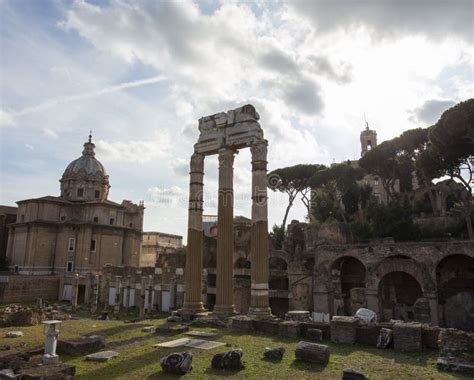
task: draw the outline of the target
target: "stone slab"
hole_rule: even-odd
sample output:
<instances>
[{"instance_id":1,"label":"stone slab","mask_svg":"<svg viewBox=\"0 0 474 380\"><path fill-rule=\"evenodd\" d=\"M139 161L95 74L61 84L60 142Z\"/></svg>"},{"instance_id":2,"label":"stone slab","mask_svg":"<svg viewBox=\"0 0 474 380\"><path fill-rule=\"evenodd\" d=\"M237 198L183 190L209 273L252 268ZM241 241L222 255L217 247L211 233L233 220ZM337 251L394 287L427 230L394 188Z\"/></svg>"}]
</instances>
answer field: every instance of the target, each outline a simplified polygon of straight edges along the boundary
<instances>
[{"instance_id":1,"label":"stone slab","mask_svg":"<svg viewBox=\"0 0 474 380\"><path fill-rule=\"evenodd\" d=\"M190 331L185 333L185 335L191 336L202 337L213 337L218 335L218 334L213 332L197 331Z\"/></svg>"},{"instance_id":2,"label":"stone slab","mask_svg":"<svg viewBox=\"0 0 474 380\"><path fill-rule=\"evenodd\" d=\"M200 339L192 339L187 343L184 345L187 347L196 348L201 349L208 350L225 345L225 343L213 341L209 341Z\"/></svg>"},{"instance_id":3,"label":"stone slab","mask_svg":"<svg viewBox=\"0 0 474 380\"><path fill-rule=\"evenodd\" d=\"M141 329L142 332L147 332L154 333L156 330L156 326L146 326Z\"/></svg>"},{"instance_id":4,"label":"stone slab","mask_svg":"<svg viewBox=\"0 0 474 380\"><path fill-rule=\"evenodd\" d=\"M14 338L21 337L23 336L23 332L19 331L10 331L8 332L7 332L5 336L8 338Z\"/></svg>"},{"instance_id":5,"label":"stone slab","mask_svg":"<svg viewBox=\"0 0 474 380\"><path fill-rule=\"evenodd\" d=\"M170 348L174 348L183 346L190 341L191 341L191 338L179 338L181 339L177 339L161 343L153 345L153 347Z\"/></svg>"},{"instance_id":6,"label":"stone slab","mask_svg":"<svg viewBox=\"0 0 474 380\"><path fill-rule=\"evenodd\" d=\"M120 354L119 353L114 351L103 351L101 352L94 353L86 356L86 360L104 362L116 357Z\"/></svg>"}]
</instances>

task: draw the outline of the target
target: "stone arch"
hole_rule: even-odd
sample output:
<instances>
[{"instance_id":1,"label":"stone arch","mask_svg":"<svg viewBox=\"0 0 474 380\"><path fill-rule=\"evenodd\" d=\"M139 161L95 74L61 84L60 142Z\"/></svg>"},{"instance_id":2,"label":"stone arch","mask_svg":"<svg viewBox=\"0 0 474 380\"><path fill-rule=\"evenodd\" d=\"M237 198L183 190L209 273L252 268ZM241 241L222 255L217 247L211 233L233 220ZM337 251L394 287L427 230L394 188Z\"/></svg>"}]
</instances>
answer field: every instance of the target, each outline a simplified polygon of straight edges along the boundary
<instances>
[{"instance_id":1,"label":"stone arch","mask_svg":"<svg viewBox=\"0 0 474 380\"><path fill-rule=\"evenodd\" d=\"M404 271L394 271L386 272L382 277L378 285L379 305L381 315L384 320L396 319L403 320L419 320L416 304L422 304L423 292L420 282L411 274ZM429 305L428 307L428 318L429 316ZM426 306L425 313L426 315Z\"/></svg>"},{"instance_id":2,"label":"stone arch","mask_svg":"<svg viewBox=\"0 0 474 380\"><path fill-rule=\"evenodd\" d=\"M333 309L333 313L337 315L352 315L361 307L365 307L366 268L362 261L353 256L341 256L332 263L330 268L334 302Z\"/></svg>"},{"instance_id":3,"label":"stone arch","mask_svg":"<svg viewBox=\"0 0 474 380\"><path fill-rule=\"evenodd\" d=\"M274 269L275 270L282 270L286 271L287 269L287 264L286 260L280 257L274 256L273 256L269 258L269 266L270 270Z\"/></svg>"},{"instance_id":4,"label":"stone arch","mask_svg":"<svg viewBox=\"0 0 474 380\"><path fill-rule=\"evenodd\" d=\"M386 275L392 272L403 272L415 278L420 285L423 293L435 291L436 287L434 282L429 273L427 267L423 267L423 265L404 255L394 255L386 258L376 265L373 271L373 275L370 280L371 284L370 284L374 289L378 289L381 279Z\"/></svg>"},{"instance_id":5,"label":"stone arch","mask_svg":"<svg viewBox=\"0 0 474 380\"><path fill-rule=\"evenodd\" d=\"M285 314L289 309L289 282L287 269L289 268L286 259L281 255L272 255L269 259L269 297L270 307L273 314L283 318Z\"/></svg>"},{"instance_id":6,"label":"stone arch","mask_svg":"<svg viewBox=\"0 0 474 380\"><path fill-rule=\"evenodd\" d=\"M438 299L440 319L441 325L470 331L474 331L474 258L463 254L453 254L445 257L439 261L436 270L436 278L438 289Z\"/></svg>"}]
</instances>

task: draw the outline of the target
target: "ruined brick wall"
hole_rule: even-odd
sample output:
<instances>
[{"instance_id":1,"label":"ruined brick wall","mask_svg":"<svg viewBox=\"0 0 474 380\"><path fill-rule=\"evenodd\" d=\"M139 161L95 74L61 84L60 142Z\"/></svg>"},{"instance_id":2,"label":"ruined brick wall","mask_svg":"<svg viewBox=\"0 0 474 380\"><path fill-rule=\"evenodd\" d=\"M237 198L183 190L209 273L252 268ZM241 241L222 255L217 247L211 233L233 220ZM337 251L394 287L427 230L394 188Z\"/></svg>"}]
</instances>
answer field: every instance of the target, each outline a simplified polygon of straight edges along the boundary
<instances>
[{"instance_id":1,"label":"ruined brick wall","mask_svg":"<svg viewBox=\"0 0 474 380\"><path fill-rule=\"evenodd\" d=\"M3 303L26 302L34 301L38 298L42 298L48 300L58 300L59 276L35 276L13 275L6 275L4 276L0 276L0 302Z\"/></svg>"},{"instance_id":2,"label":"ruined brick wall","mask_svg":"<svg viewBox=\"0 0 474 380\"><path fill-rule=\"evenodd\" d=\"M336 264L344 260L357 260L366 269L365 284L365 305L378 313L381 320L394 318L418 321L438 325L448 326L453 323L448 317L456 314L457 328L469 329L474 328L474 322L470 319L468 310L464 310L459 317L462 305L474 300L474 277L469 274L474 268L474 243L465 241L460 242L418 243L386 243L359 245L326 245L316 247L313 251L315 259L314 274L314 290L313 295L314 311L336 315L344 309L337 305L344 305L344 293L340 290L343 280ZM354 296L356 292L350 286L350 279L346 280L347 288ZM391 295L392 291L399 292L395 296ZM446 300L439 297L446 294ZM459 277L464 278L460 283Z\"/></svg>"}]
</instances>

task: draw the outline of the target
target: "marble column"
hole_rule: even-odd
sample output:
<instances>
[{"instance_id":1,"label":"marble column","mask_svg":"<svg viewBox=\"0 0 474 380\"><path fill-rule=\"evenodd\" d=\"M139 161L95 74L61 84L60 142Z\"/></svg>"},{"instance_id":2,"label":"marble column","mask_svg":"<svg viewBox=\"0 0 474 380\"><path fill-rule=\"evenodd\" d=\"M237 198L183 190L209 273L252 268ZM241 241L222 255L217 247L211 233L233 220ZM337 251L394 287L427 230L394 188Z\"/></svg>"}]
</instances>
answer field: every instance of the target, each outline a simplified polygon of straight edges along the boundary
<instances>
[{"instance_id":1,"label":"marble column","mask_svg":"<svg viewBox=\"0 0 474 380\"><path fill-rule=\"evenodd\" d=\"M126 310L128 311L130 307L130 303L131 287L131 276L129 275L128 274L127 278L125 294L125 302L124 302Z\"/></svg>"},{"instance_id":2,"label":"marble column","mask_svg":"<svg viewBox=\"0 0 474 380\"><path fill-rule=\"evenodd\" d=\"M219 171L218 210L217 243L216 266L216 303L214 307L214 314L221 316L227 316L235 314L233 298L233 260L234 240L233 217L233 173L234 151L230 149L227 148L219 150Z\"/></svg>"},{"instance_id":3,"label":"marble column","mask_svg":"<svg viewBox=\"0 0 474 380\"><path fill-rule=\"evenodd\" d=\"M72 289L71 302L72 312L75 312L78 304L78 293L79 279L79 275L78 273L74 273L72 283Z\"/></svg>"},{"instance_id":4,"label":"marble column","mask_svg":"<svg viewBox=\"0 0 474 380\"><path fill-rule=\"evenodd\" d=\"M271 310L269 306L269 252L268 229L267 188L267 150L268 142L264 139L251 145L252 163L252 215L251 238L251 252L250 256L251 266L251 294L250 305L248 315L252 317L263 318L272 318Z\"/></svg>"},{"instance_id":5,"label":"marble column","mask_svg":"<svg viewBox=\"0 0 474 380\"><path fill-rule=\"evenodd\" d=\"M91 294L92 299L91 300L91 314L96 314L97 312L98 306L99 286L99 276L94 274L94 278L92 283L91 286L92 287Z\"/></svg>"},{"instance_id":6,"label":"marble column","mask_svg":"<svg viewBox=\"0 0 474 380\"><path fill-rule=\"evenodd\" d=\"M147 277L143 276L142 275L140 286L139 308L139 315L138 319L143 320L145 316L145 297L146 287Z\"/></svg>"},{"instance_id":7,"label":"marble column","mask_svg":"<svg viewBox=\"0 0 474 380\"><path fill-rule=\"evenodd\" d=\"M116 290L114 304L114 314L118 314L120 312L121 300L121 291L122 285L121 280L121 276L116 276L115 287Z\"/></svg>"},{"instance_id":8,"label":"marble column","mask_svg":"<svg viewBox=\"0 0 474 380\"><path fill-rule=\"evenodd\" d=\"M109 299L111 280L111 274L107 272L106 276L104 288L104 311L107 311L109 307Z\"/></svg>"},{"instance_id":9,"label":"marble column","mask_svg":"<svg viewBox=\"0 0 474 380\"><path fill-rule=\"evenodd\" d=\"M204 165L204 156L195 152L191 157L190 166L190 183L189 202L188 225L188 245L186 255L185 282L185 295L184 304L182 310L182 315L194 315L205 311L201 297L202 266L203 248L203 225L202 221L203 205L203 187Z\"/></svg>"}]
</instances>

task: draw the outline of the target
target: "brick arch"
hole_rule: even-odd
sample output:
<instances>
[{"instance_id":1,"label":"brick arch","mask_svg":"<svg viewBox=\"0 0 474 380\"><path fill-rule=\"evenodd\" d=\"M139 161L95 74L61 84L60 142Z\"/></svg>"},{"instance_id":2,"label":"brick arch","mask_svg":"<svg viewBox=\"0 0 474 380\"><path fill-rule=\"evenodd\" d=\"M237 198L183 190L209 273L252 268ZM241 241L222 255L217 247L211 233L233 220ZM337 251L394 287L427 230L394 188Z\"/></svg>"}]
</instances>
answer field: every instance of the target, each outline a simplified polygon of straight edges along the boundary
<instances>
[{"instance_id":1,"label":"brick arch","mask_svg":"<svg viewBox=\"0 0 474 380\"><path fill-rule=\"evenodd\" d=\"M418 281L422 290L423 294L434 292L436 289L435 281L431 277L427 268L413 259L394 255L395 256L390 256L384 259L373 267L371 271L371 288L378 289L381 281L383 277L392 272L402 272L408 274Z\"/></svg>"},{"instance_id":2,"label":"brick arch","mask_svg":"<svg viewBox=\"0 0 474 380\"><path fill-rule=\"evenodd\" d=\"M279 258L283 260L288 264L288 255L286 252L279 250L272 250L270 254L270 258L275 257L275 258Z\"/></svg>"}]
</instances>

